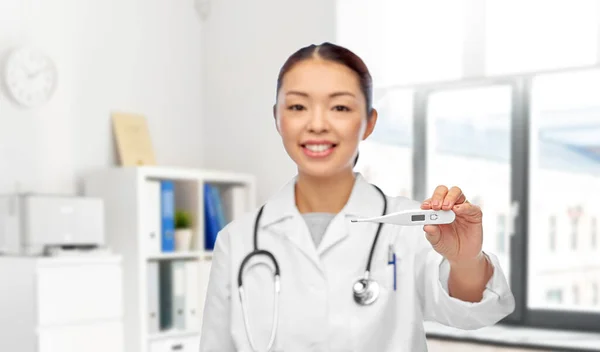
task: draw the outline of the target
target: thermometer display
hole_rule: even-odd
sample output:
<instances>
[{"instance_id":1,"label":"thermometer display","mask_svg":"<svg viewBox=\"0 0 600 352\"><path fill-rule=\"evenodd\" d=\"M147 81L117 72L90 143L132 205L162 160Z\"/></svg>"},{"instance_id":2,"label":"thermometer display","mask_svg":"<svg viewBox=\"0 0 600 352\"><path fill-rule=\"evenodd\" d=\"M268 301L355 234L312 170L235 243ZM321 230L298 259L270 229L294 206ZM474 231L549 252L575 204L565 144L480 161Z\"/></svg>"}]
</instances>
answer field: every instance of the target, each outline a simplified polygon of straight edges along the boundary
<instances>
[{"instance_id":1,"label":"thermometer display","mask_svg":"<svg viewBox=\"0 0 600 352\"><path fill-rule=\"evenodd\" d=\"M420 214L416 215L412 215L412 221L425 221L425 215L423 214Z\"/></svg>"}]
</instances>

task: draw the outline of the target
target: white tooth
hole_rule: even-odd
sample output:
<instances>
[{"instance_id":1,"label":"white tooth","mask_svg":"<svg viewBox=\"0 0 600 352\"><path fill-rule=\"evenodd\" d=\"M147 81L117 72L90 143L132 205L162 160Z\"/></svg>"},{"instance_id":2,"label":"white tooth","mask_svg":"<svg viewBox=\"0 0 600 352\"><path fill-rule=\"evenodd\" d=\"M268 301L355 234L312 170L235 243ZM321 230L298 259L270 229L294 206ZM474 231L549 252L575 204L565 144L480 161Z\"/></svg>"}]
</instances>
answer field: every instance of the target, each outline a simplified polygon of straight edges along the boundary
<instances>
[{"instance_id":1,"label":"white tooth","mask_svg":"<svg viewBox=\"0 0 600 352\"><path fill-rule=\"evenodd\" d=\"M322 144L318 145L307 145L306 148L314 152L322 152L332 147L331 145L327 144Z\"/></svg>"}]
</instances>

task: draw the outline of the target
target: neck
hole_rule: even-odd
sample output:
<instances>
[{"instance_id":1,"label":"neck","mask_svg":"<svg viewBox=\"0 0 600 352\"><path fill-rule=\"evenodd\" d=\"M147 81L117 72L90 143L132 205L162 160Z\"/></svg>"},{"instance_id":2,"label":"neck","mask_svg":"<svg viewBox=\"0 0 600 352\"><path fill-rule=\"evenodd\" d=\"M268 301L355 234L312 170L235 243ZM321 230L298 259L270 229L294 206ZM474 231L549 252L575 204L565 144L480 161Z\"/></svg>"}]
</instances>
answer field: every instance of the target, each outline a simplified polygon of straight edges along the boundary
<instances>
[{"instance_id":1,"label":"neck","mask_svg":"<svg viewBox=\"0 0 600 352\"><path fill-rule=\"evenodd\" d=\"M351 170L342 174L327 178L316 177L299 173L295 187L295 199L297 207L300 213L321 212L338 214L346 204L354 187L355 179L354 173Z\"/></svg>"}]
</instances>

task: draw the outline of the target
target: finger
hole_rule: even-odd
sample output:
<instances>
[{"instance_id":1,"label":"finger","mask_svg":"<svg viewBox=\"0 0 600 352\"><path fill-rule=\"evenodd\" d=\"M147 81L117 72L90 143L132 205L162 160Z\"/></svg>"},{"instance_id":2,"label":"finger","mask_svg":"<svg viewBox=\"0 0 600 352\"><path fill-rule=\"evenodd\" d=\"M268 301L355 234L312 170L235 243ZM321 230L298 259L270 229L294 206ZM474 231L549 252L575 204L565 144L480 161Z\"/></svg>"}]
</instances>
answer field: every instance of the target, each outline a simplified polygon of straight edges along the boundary
<instances>
[{"instance_id":1,"label":"finger","mask_svg":"<svg viewBox=\"0 0 600 352\"><path fill-rule=\"evenodd\" d=\"M466 203L455 205L452 209L457 216L477 216L481 217L482 215L481 209L479 206L466 202Z\"/></svg>"},{"instance_id":2,"label":"finger","mask_svg":"<svg viewBox=\"0 0 600 352\"><path fill-rule=\"evenodd\" d=\"M443 206L443 210L448 210L452 208L458 201L463 195L462 190L458 187L454 186L449 190L444 199Z\"/></svg>"},{"instance_id":3,"label":"finger","mask_svg":"<svg viewBox=\"0 0 600 352\"><path fill-rule=\"evenodd\" d=\"M431 198L427 198L429 199L424 200L421 204L420 208L424 210L428 210L431 209Z\"/></svg>"},{"instance_id":4,"label":"finger","mask_svg":"<svg viewBox=\"0 0 600 352\"><path fill-rule=\"evenodd\" d=\"M432 197L432 208L435 210L440 210L444 199L445 198L447 193L448 193L448 189L447 187L443 185L438 185L440 186L437 186Z\"/></svg>"},{"instance_id":5,"label":"finger","mask_svg":"<svg viewBox=\"0 0 600 352\"><path fill-rule=\"evenodd\" d=\"M426 238L430 243L432 246L436 246L439 242L441 239L441 231L438 225L424 225L423 229L425 233Z\"/></svg>"}]
</instances>

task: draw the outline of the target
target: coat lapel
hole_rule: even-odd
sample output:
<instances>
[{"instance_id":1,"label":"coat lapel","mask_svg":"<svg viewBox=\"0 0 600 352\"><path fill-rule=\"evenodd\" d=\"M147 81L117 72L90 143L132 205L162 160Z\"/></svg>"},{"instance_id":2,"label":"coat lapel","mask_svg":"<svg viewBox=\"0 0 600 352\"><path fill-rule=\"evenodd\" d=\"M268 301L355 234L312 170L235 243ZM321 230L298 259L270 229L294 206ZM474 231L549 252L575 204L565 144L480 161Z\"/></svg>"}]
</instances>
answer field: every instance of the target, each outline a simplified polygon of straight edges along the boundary
<instances>
[{"instance_id":1,"label":"coat lapel","mask_svg":"<svg viewBox=\"0 0 600 352\"><path fill-rule=\"evenodd\" d=\"M315 247L306 224L295 203L295 186L297 178L295 177L289 182L267 202L259 226L261 230L267 229L274 232L278 235L286 238L318 268L322 271L319 256L352 235L363 236L375 233L377 227L373 224L365 223L351 223L350 219L358 217L368 217L381 215L383 208L383 199L377 190L369 183L363 177L360 173L355 173L355 183L348 201L342 211L333 218L325 233L317 251ZM260 248L260 237L258 243Z\"/></svg>"},{"instance_id":2,"label":"coat lapel","mask_svg":"<svg viewBox=\"0 0 600 352\"><path fill-rule=\"evenodd\" d=\"M289 182L267 202L263 214L260 226L262 230L266 229L275 233L288 241L293 245L315 265L321 271L320 260L306 224L295 203L295 185L297 178L295 177Z\"/></svg>"},{"instance_id":3,"label":"coat lapel","mask_svg":"<svg viewBox=\"0 0 600 352\"><path fill-rule=\"evenodd\" d=\"M377 190L369 183L364 178L360 173L355 173L356 180L352 191L347 203L340 213L334 218L328 227L318 251L319 254L322 254L344 240L349 236L363 236L370 231L374 234L376 230L376 226L368 223L351 223L351 219L361 217L368 217L381 215L383 208L383 199Z\"/></svg>"},{"instance_id":4,"label":"coat lapel","mask_svg":"<svg viewBox=\"0 0 600 352\"><path fill-rule=\"evenodd\" d=\"M283 238L288 241L308 259L309 259L318 270L322 271L321 264L319 257L311 236L310 236L308 228L303 218L298 214L283 222L278 223L271 227L271 230L275 232Z\"/></svg>"}]
</instances>

